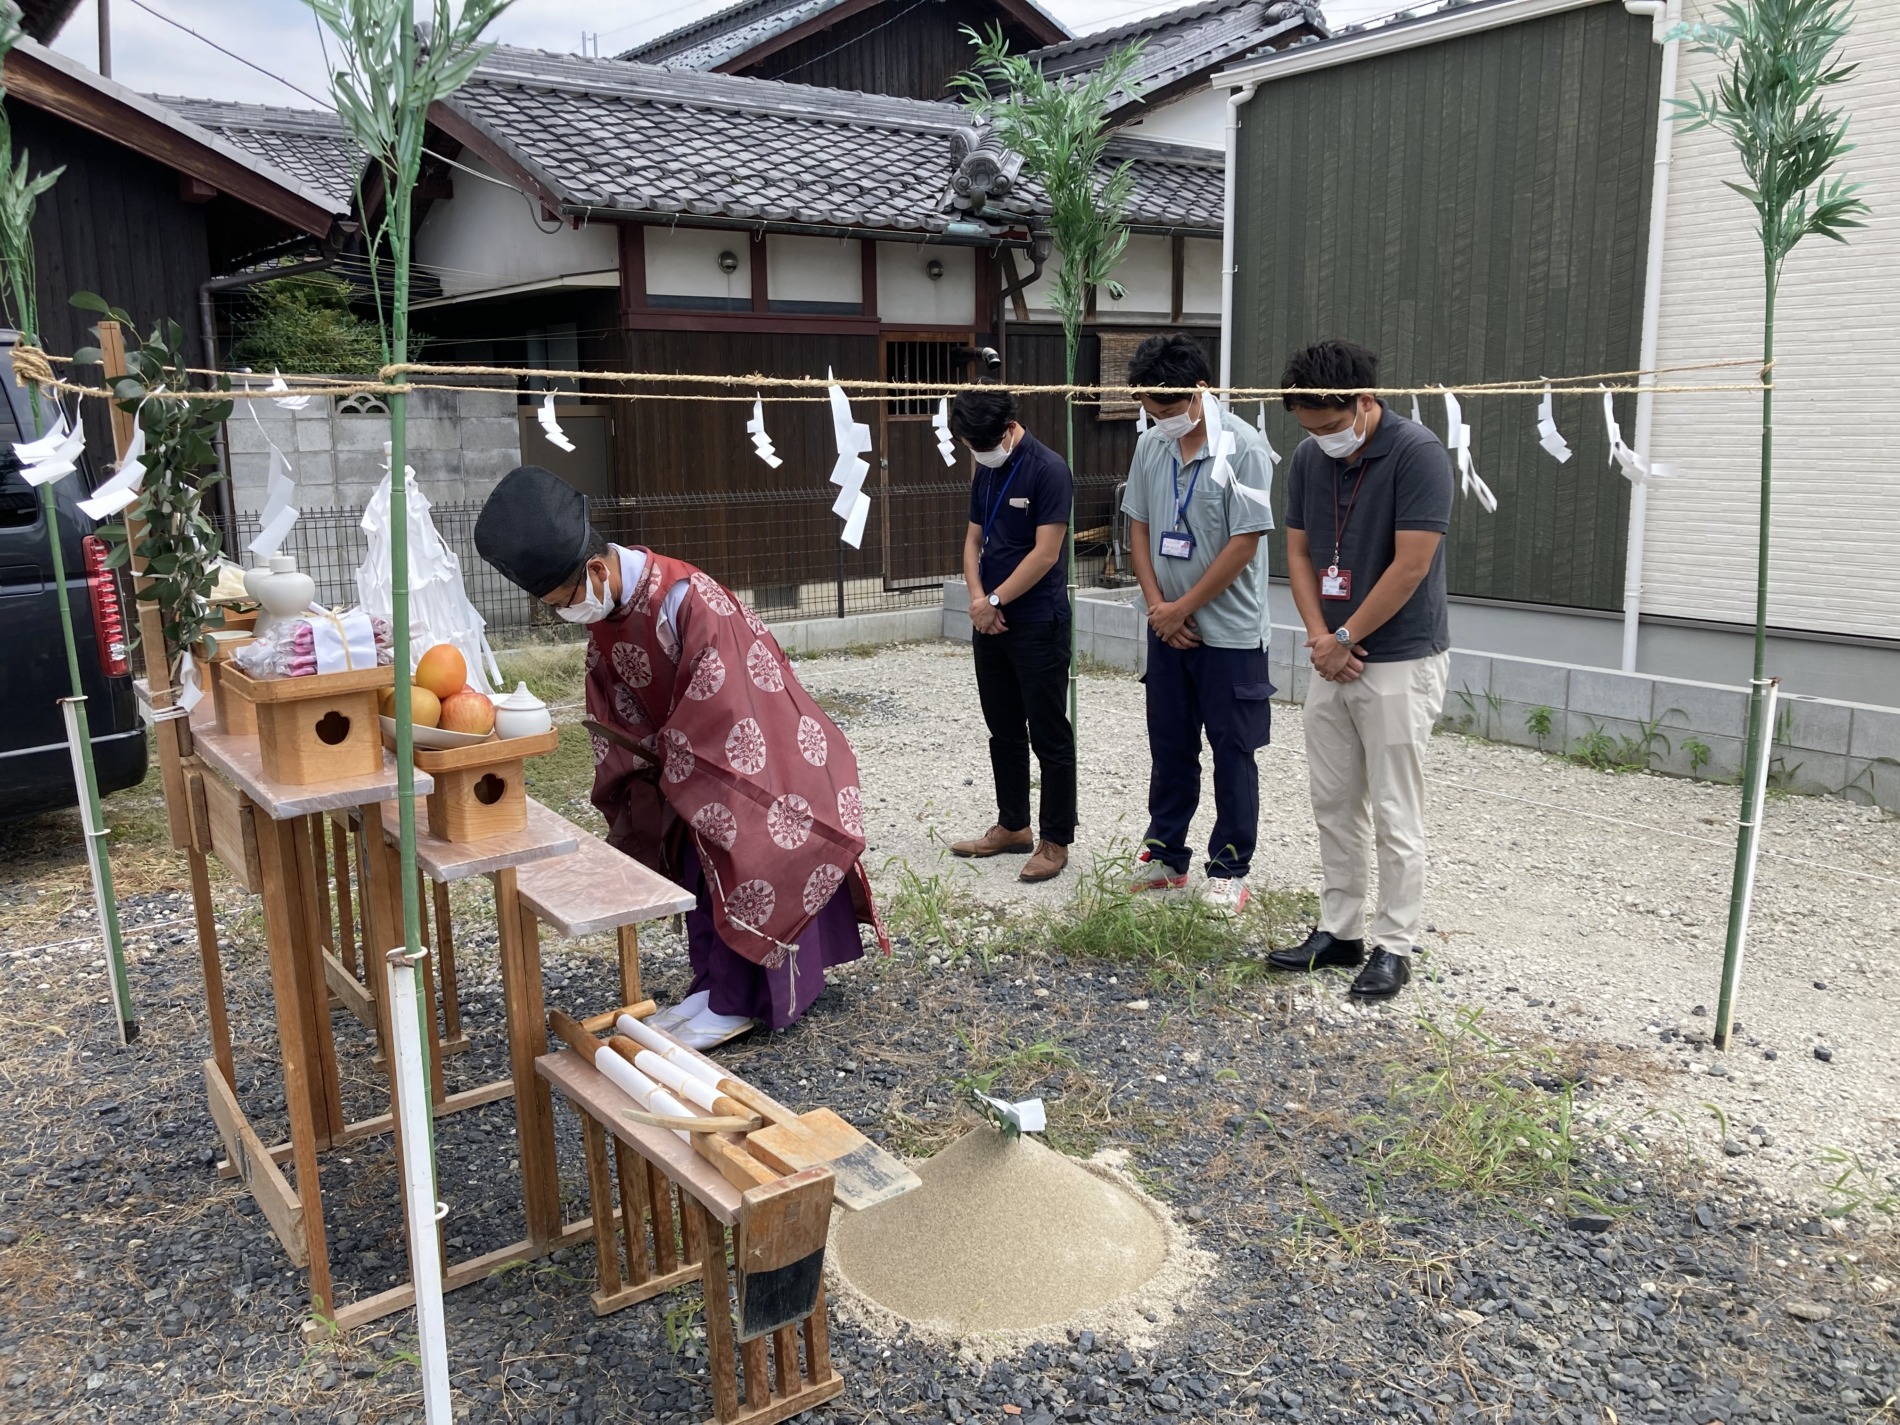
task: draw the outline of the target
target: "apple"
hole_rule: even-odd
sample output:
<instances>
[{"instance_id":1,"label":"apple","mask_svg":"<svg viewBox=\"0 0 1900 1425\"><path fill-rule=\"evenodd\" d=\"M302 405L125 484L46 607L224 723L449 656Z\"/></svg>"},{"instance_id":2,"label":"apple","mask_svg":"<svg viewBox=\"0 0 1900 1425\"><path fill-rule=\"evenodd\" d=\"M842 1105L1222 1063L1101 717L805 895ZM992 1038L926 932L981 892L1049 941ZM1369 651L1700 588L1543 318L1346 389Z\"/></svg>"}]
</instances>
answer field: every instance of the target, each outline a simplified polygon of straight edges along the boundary
<instances>
[{"instance_id":1,"label":"apple","mask_svg":"<svg viewBox=\"0 0 1900 1425\"><path fill-rule=\"evenodd\" d=\"M465 688L441 700L439 725L443 730L478 735L486 735L493 732L495 720L493 704L489 697L470 688Z\"/></svg>"},{"instance_id":2,"label":"apple","mask_svg":"<svg viewBox=\"0 0 1900 1425\"><path fill-rule=\"evenodd\" d=\"M427 689L440 699L449 699L465 686L467 672L466 659L457 648L449 644L439 644L426 651L419 660L412 680L416 685Z\"/></svg>"}]
</instances>

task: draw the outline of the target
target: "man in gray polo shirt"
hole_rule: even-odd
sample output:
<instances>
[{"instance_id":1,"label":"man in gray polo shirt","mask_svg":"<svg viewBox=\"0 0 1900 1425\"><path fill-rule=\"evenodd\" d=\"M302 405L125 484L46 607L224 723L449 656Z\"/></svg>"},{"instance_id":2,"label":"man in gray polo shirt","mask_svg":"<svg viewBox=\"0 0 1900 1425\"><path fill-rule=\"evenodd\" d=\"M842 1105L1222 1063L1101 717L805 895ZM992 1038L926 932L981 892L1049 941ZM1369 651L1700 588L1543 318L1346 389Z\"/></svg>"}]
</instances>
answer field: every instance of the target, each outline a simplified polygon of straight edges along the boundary
<instances>
[{"instance_id":1,"label":"man in gray polo shirt","mask_svg":"<svg viewBox=\"0 0 1900 1425\"><path fill-rule=\"evenodd\" d=\"M1202 731L1212 752L1216 818L1209 845L1203 899L1217 911L1237 915L1251 897L1246 882L1257 837L1259 800L1255 752L1269 740L1271 694L1263 636L1266 591L1264 533L1273 527L1268 498L1272 468L1264 443L1253 428L1226 411L1213 429L1205 414L1219 407L1204 395L1212 373L1200 343L1178 334L1147 338L1131 359L1129 377L1154 425L1138 439L1121 509L1132 519L1131 560L1146 601L1149 627L1145 692L1151 754L1150 821L1133 883L1137 892L1185 886L1191 855L1185 840L1200 800ZM1224 465L1216 460L1212 442L1224 429L1235 441Z\"/></svg>"},{"instance_id":2,"label":"man in gray polo shirt","mask_svg":"<svg viewBox=\"0 0 1900 1425\"><path fill-rule=\"evenodd\" d=\"M1350 990L1356 999L1393 996L1410 980L1410 958L1420 933L1426 869L1423 753L1445 697L1449 641L1444 544L1454 486L1448 452L1427 428L1403 418L1366 390L1377 386L1378 357L1347 342L1328 340L1295 353L1282 376L1286 404L1309 435L1289 461L1286 517L1289 585L1306 632L1315 676L1307 694L1304 726L1311 798L1319 836L1323 883L1320 923L1303 945L1269 955L1270 965L1287 971L1363 964ZM1369 931L1365 924L1369 842L1376 848L1380 892ZM1356 395L1306 395L1307 391L1361 392Z\"/></svg>"}]
</instances>

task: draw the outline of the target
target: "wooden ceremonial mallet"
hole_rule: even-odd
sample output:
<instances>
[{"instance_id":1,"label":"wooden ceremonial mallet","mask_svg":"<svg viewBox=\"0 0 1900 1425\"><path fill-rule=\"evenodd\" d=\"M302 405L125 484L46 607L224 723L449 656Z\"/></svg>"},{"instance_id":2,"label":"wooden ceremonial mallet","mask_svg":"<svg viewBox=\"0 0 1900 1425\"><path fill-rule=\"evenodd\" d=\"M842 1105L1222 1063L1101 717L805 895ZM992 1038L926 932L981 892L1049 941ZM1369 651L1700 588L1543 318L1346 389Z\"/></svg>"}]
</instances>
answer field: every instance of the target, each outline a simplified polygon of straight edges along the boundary
<instances>
[{"instance_id":1,"label":"wooden ceremonial mallet","mask_svg":"<svg viewBox=\"0 0 1900 1425\"><path fill-rule=\"evenodd\" d=\"M764 1126L761 1117L725 1095L688 1090L691 1107L636 1065L636 1059L656 1057L625 1036L615 1035L604 1046L578 1022L558 1010L550 1013L551 1030L645 1108L621 1111L634 1122L678 1132L741 1193L735 1244L741 1340L750 1340L804 1320L817 1308L835 1179L830 1169L819 1165L782 1176L739 1148L739 1135Z\"/></svg>"}]
</instances>

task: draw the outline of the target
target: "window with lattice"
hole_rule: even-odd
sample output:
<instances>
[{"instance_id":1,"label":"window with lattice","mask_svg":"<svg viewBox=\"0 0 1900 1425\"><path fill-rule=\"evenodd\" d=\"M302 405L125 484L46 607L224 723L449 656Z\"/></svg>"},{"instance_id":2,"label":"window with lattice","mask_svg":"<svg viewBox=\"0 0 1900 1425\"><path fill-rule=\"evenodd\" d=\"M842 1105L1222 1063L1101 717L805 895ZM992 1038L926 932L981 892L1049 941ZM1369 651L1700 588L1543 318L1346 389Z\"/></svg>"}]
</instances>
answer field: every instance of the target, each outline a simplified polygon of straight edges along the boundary
<instances>
[{"instance_id":1,"label":"window with lattice","mask_svg":"<svg viewBox=\"0 0 1900 1425\"><path fill-rule=\"evenodd\" d=\"M890 339L885 342L885 380L894 383L916 383L926 388L955 382L957 341ZM895 394L887 398L887 415L894 419L927 419L935 414L943 392L926 390L916 395Z\"/></svg>"}]
</instances>

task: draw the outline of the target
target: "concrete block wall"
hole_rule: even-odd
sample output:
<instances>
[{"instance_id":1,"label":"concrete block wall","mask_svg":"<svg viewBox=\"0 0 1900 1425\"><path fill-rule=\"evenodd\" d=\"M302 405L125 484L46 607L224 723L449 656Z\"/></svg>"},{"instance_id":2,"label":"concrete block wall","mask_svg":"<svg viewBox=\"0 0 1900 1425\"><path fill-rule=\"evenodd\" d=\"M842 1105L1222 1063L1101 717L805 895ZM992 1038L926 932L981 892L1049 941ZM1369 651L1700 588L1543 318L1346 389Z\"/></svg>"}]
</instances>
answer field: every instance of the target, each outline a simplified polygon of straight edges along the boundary
<instances>
[{"instance_id":1,"label":"concrete block wall","mask_svg":"<svg viewBox=\"0 0 1900 1425\"><path fill-rule=\"evenodd\" d=\"M265 502L269 468L269 443L274 443L293 464L300 508L362 507L383 477L383 447L390 438L389 416L339 411L336 399L318 396L299 412L286 411L267 401L242 403L227 425L235 508L242 514L260 509ZM511 389L411 392L407 424L408 460L431 502L482 501L502 476L521 462L516 393Z\"/></svg>"},{"instance_id":2,"label":"concrete block wall","mask_svg":"<svg viewBox=\"0 0 1900 1425\"><path fill-rule=\"evenodd\" d=\"M1738 780L1742 769L1749 694L1747 688L1453 648L1441 727L1556 753L1574 752L1592 740L1608 739L1607 750L1646 745L1651 768L1707 780ZM1770 780L1790 792L1841 796L1900 812L1900 708L1786 694L1779 700ZM1146 653L1145 607L1137 590L1079 590L1076 603L1077 645L1081 654L1112 666L1142 672ZM1268 641L1269 675L1281 700L1303 701L1312 676L1302 628L1273 623ZM967 641L972 637L964 583L952 579L945 584L942 636Z\"/></svg>"}]
</instances>

